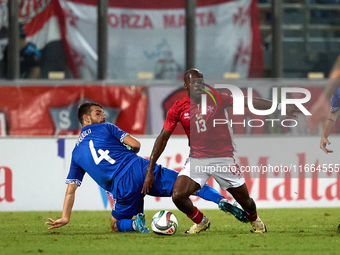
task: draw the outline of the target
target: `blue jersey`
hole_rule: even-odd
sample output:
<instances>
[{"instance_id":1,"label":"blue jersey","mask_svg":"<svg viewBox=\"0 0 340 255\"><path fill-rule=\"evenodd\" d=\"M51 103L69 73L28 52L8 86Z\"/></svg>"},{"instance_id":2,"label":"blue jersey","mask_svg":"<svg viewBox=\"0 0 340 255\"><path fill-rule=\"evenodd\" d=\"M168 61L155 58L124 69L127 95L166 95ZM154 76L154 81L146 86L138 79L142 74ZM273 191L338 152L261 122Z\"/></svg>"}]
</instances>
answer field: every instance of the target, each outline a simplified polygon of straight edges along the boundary
<instances>
[{"instance_id":1,"label":"blue jersey","mask_svg":"<svg viewBox=\"0 0 340 255\"><path fill-rule=\"evenodd\" d=\"M331 101L331 110L333 113L340 109L340 86L335 93L333 95Z\"/></svg>"},{"instance_id":2,"label":"blue jersey","mask_svg":"<svg viewBox=\"0 0 340 255\"><path fill-rule=\"evenodd\" d=\"M83 127L74 149L72 153L72 157L70 169L66 182L68 184L76 183L79 187L80 186L84 176L85 172L87 172L97 184L105 190L113 193L115 182L121 178L129 169L134 162L140 158L133 152L127 149L123 143L124 138L129 134L123 131L116 126L110 123L100 123Z\"/></svg>"}]
</instances>

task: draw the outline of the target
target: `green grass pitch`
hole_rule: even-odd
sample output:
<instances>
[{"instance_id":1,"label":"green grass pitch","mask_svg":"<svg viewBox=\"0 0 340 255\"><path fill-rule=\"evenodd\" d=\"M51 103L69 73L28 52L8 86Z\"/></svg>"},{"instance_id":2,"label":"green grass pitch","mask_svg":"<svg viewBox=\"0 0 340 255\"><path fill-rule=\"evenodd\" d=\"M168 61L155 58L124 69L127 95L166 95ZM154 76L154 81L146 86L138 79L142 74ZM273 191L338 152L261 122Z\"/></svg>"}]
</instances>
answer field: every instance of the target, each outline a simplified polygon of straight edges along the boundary
<instances>
[{"instance_id":1,"label":"green grass pitch","mask_svg":"<svg viewBox=\"0 0 340 255\"><path fill-rule=\"evenodd\" d=\"M154 233L142 234L133 232L127 233L110 233L110 211L73 211L70 224L58 229L48 230L45 224L48 217L55 219L60 218L62 212L0 212L0 254L93 254L97 255L106 254L194 254L233 254L237 255L248 254L340 254L340 234L337 230L340 220L340 208L319 208L305 209L259 209L258 213L267 226L268 232L263 234L252 233L250 224L239 223L231 214L226 214L218 210L202 210L212 223L210 229L195 235L186 235L182 233L192 225L191 221L183 214L177 210L173 211L179 221L179 229L173 236L158 236ZM157 211L146 211L146 220L149 227L151 218Z\"/></svg>"}]
</instances>

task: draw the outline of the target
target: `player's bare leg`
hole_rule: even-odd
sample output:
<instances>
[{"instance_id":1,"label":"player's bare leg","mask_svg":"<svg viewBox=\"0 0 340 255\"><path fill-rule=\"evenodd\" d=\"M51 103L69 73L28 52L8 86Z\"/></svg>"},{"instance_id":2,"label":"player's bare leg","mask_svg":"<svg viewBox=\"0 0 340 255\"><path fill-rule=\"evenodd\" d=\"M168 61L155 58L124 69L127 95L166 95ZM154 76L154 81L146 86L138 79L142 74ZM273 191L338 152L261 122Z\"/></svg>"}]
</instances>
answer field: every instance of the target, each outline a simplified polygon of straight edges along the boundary
<instances>
[{"instance_id":1,"label":"player's bare leg","mask_svg":"<svg viewBox=\"0 0 340 255\"><path fill-rule=\"evenodd\" d=\"M228 191L234 198L242 207L244 210L248 212L248 214L252 215L256 214L256 207L255 203L252 198L250 198L248 190L246 184L244 184L239 187L235 188L229 188Z\"/></svg>"},{"instance_id":2,"label":"player's bare leg","mask_svg":"<svg viewBox=\"0 0 340 255\"><path fill-rule=\"evenodd\" d=\"M119 231L116 224L118 220L116 219L112 216L111 217L111 228L112 232L119 232Z\"/></svg>"},{"instance_id":3,"label":"player's bare leg","mask_svg":"<svg viewBox=\"0 0 340 255\"><path fill-rule=\"evenodd\" d=\"M200 186L194 181L188 177L186 176L178 176L174 184L172 194L172 199L175 204L179 210L188 215L194 213L194 206L192 202L188 197L196 191L200 189Z\"/></svg>"},{"instance_id":4,"label":"player's bare leg","mask_svg":"<svg viewBox=\"0 0 340 255\"><path fill-rule=\"evenodd\" d=\"M266 226L264 224L260 218L258 217L256 209L256 205L252 198L250 198L248 190L246 184L243 184L243 185L237 188L229 188L228 191L234 198L242 207L248 214L251 224L255 232L261 232L259 233L267 232Z\"/></svg>"},{"instance_id":5,"label":"player's bare leg","mask_svg":"<svg viewBox=\"0 0 340 255\"><path fill-rule=\"evenodd\" d=\"M199 189L200 189L200 185L188 177L183 175L177 177L176 181L173 187L172 195L172 199L176 206L180 210L188 216L195 224L188 230L184 233L193 234L198 233L203 230L206 230L210 225L210 221L204 216L202 212L195 207L189 197L192 194Z\"/></svg>"}]
</instances>

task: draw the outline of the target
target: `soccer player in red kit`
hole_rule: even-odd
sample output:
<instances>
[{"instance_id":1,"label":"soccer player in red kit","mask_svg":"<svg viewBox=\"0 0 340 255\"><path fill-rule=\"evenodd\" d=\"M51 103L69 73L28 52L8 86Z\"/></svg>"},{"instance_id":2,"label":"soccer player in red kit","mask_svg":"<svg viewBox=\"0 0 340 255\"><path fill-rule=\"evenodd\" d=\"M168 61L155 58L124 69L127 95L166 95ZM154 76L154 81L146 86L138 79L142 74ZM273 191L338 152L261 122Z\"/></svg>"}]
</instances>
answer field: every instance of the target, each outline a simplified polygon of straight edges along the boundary
<instances>
[{"instance_id":1,"label":"soccer player in red kit","mask_svg":"<svg viewBox=\"0 0 340 255\"><path fill-rule=\"evenodd\" d=\"M230 95L222 93L218 93L223 105L215 104L210 97L207 101L207 111L206 115L201 115L201 95L204 90L203 74L198 69L189 69L184 76L184 87L188 92L188 96L180 100L175 102L168 112L162 131L156 140L150 157L150 161L147 170L142 192L147 193L152 185L154 179L152 170L157 160L166 147L167 142L176 126L179 121L181 123L189 139L190 151L190 155L178 176L174 185L172 195L172 199L179 210L186 214L195 224L185 233L194 234L206 229L210 227L210 222L208 218L204 216L202 212L194 206L189 196L202 187L211 176L217 181L222 189L228 191L247 213L254 231L262 233L267 231L266 227L257 214L255 202L249 196L248 190L244 180L243 175L233 157L235 149L235 144L232 137L232 130L229 125L215 125L213 128L213 119L227 119L226 108L233 105L233 99ZM258 98L253 98L253 104L256 109L270 109L272 105L271 101ZM228 211L229 200L224 199L219 202L219 208L225 211ZM287 105L287 114L296 117L293 113L299 111L295 105ZM223 171L206 171L212 166L216 166L215 170L220 167ZM202 170L197 172L197 166ZM247 100L245 100L245 107L247 107Z\"/></svg>"}]
</instances>

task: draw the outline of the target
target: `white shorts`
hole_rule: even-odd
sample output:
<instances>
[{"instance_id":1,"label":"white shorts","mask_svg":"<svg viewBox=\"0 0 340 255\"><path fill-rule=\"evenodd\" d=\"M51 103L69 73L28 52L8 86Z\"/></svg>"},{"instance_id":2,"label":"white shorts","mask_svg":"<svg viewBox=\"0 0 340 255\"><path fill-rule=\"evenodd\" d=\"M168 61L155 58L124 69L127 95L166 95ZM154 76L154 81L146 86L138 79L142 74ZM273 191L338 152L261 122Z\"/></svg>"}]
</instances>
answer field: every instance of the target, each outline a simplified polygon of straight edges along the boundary
<instances>
[{"instance_id":1,"label":"white shorts","mask_svg":"<svg viewBox=\"0 0 340 255\"><path fill-rule=\"evenodd\" d=\"M200 185L201 187L204 186L210 177L211 176L215 179L220 186L223 191L230 188L236 188L242 186L245 182L243 175L239 167L235 162L234 158L227 157L221 158L201 158L201 159L189 157L186 162L184 166L178 176L182 175L187 176Z\"/></svg>"}]
</instances>

